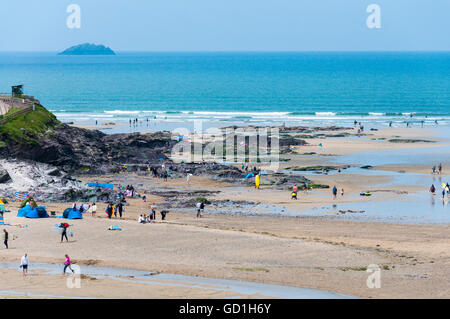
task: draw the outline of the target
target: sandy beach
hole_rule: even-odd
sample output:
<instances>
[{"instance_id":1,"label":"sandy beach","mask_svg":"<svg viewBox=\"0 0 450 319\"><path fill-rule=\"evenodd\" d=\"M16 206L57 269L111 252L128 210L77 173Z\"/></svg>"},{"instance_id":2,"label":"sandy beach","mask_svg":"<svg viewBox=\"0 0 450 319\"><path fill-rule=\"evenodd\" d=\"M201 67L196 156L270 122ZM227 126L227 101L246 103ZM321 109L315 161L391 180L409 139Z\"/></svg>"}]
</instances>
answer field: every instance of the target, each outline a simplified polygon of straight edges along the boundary
<instances>
[{"instance_id":1,"label":"sandy beach","mask_svg":"<svg viewBox=\"0 0 450 319\"><path fill-rule=\"evenodd\" d=\"M147 203L140 198L127 199L123 219L116 218L108 219L105 213L106 203L98 203L97 217L86 214L82 220L70 220L70 229L75 234L66 242L60 243L59 235L50 228L63 220L58 218L28 219L16 217L19 202L8 202L5 220L11 238L8 250L2 249L0 263L18 263L26 251L30 259L30 274L24 277L19 270L6 269L0 273L2 297L25 297L48 298L71 297L120 298L258 298L258 294L249 294L210 289L204 286L169 286L164 283L143 283L133 279L122 281L107 276L101 278L81 277L81 289L67 289L64 276L33 269L33 263L47 263L62 266L66 252L78 266L114 267L141 270L156 273L236 280L317 289L363 298L450 298L450 234L449 223L398 222L342 219L343 215L358 215L353 210L340 211L346 205L363 205L375 207L384 202L427 191L430 185L412 183L409 174L420 174L420 178L429 179L433 159L425 159L430 163L378 165L372 167L369 173L355 165L338 173L300 172L315 182L345 189L345 195L333 200L330 189L316 189L306 193L300 192L297 200L291 200L289 191L262 185L260 189L216 181L202 176L192 176L189 185L184 177L166 181L141 174L127 173L103 176L78 176L83 182L103 182L126 185L131 183L140 194L147 193ZM308 146L294 147L295 153L286 155L290 160L281 164L281 170L293 166L326 165L343 164L345 156L374 151L389 154L404 148L414 154L414 150L447 147L448 141L439 139L435 131L422 129L388 129L370 132L368 136L307 139ZM203 218L197 218L195 207L177 206L162 194L169 191L181 194L206 189L211 206L207 204ZM158 212L164 207L170 206L166 221L162 221L159 213L155 224L139 224L137 220L140 214L148 214L150 203L156 203ZM367 267L374 264L381 268L381 288L369 289L366 283L368 276ZM59 215L74 203L49 202L40 204ZM398 143L387 142L392 138L431 140L436 142ZM325 206L335 207L319 215L313 210ZM360 191L369 189L374 194L369 197L359 196ZM109 231L108 226L119 226L123 231ZM403 171L400 178L389 173ZM443 162L444 172L450 163ZM301 154L314 151L314 156Z\"/></svg>"}]
</instances>

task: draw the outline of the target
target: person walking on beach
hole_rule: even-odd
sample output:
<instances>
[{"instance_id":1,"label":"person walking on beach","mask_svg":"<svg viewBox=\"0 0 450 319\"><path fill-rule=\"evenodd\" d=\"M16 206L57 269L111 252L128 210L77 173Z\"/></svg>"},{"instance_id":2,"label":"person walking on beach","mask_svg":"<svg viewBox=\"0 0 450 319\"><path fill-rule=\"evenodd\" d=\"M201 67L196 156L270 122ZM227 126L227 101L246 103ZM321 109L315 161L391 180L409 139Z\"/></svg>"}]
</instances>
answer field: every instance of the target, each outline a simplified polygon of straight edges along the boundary
<instances>
[{"instance_id":1,"label":"person walking on beach","mask_svg":"<svg viewBox=\"0 0 450 319\"><path fill-rule=\"evenodd\" d=\"M435 174L436 172L436 168L435 164L432 168L432 174Z\"/></svg>"},{"instance_id":2,"label":"person walking on beach","mask_svg":"<svg viewBox=\"0 0 450 319\"><path fill-rule=\"evenodd\" d=\"M71 262L70 258L66 253L65 256L66 259L64 263L63 275L67 274L66 273L66 269L69 268L72 272L73 274L74 272L74 271L71 267Z\"/></svg>"},{"instance_id":3,"label":"person walking on beach","mask_svg":"<svg viewBox=\"0 0 450 319\"><path fill-rule=\"evenodd\" d=\"M23 271L23 275L26 276L28 269L29 262L28 257L26 252L23 257L22 255L20 266L20 269L21 267Z\"/></svg>"},{"instance_id":4,"label":"person walking on beach","mask_svg":"<svg viewBox=\"0 0 450 319\"><path fill-rule=\"evenodd\" d=\"M201 201L197 202L196 206L197 208L197 218L200 218L201 216L201 202L199 202Z\"/></svg>"},{"instance_id":5,"label":"person walking on beach","mask_svg":"<svg viewBox=\"0 0 450 319\"><path fill-rule=\"evenodd\" d=\"M442 163L440 163L438 167L438 171L440 175L442 172Z\"/></svg>"},{"instance_id":6,"label":"person walking on beach","mask_svg":"<svg viewBox=\"0 0 450 319\"><path fill-rule=\"evenodd\" d=\"M96 212L97 208L96 203L93 203L91 207L90 208L91 213L92 217L95 217Z\"/></svg>"},{"instance_id":7,"label":"person walking on beach","mask_svg":"<svg viewBox=\"0 0 450 319\"><path fill-rule=\"evenodd\" d=\"M296 193L298 192L298 188L297 184L294 184L293 188L292 189L293 192Z\"/></svg>"},{"instance_id":8,"label":"person walking on beach","mask_svg":"<svg viewBox=\"0 0 450 319\"><path fill-rule=\"evenodd\" d=\"M66 238L66 242L68 242L67 232L67 228L70 226L66 223L61 223L60 226L62 228L61 239L61 244L63 241L64 237Z\"/></svg>"},{"instance_id":9,"label":"person walking on beach","mask_svg":"<svg viewBox=\"0 0 450 319\"><path fill-rule=\"evenodd\" d=\"M123 209L123 205L122 202L119 202L118 206L117 204L117 208L119 215L119 217L122 218Z\"/></svg>"},{"instance_id":10,"label":"person walking on beach","mask_svg":"<svg viewBox=\"0 0 450 319\"><path fill-rule=\"evenodd\" d=\"M109 219L113 218L112 217L113 211L113 207L112 203L108 203L106 210L106 212L108 216Z\"/></svg>"},{"instance_id":11,"label":"person walking on beach","mask_svg":"<svg viewBox=\"0 0 450 319\"><path fill-rule=\"evenodd\" d=\"M344 196L344 189L342 187L341 192L341 196Z\"/></svg>"},{"instance_id":12,"label":"person walking on beach","mask_svg":"<svg viewBox=\"0 0 450 319\"><path fill-rule=\"evenodd\" d=\"M337 193L337 189L335 185L332 190L333 195L334 199L336 199Z\"/></svg>"},{"instance_id":13,"label":"person walking on beach","mask_svg":"<svg viewBox=\"0 0 450 319\"><path fill-rule=\"evenodd\" d=\"M433 183L430 188L430 191L433 195L435 192L435 187Z\"/></svg>"},{"instance_id":14,"label":"person walking on beach","mask_svg":"<svg viewBox=\"0 0 450 319\"><path fill-rule=\"evenodd\" d=\"M200 205L201 215L205 214L204 213L205 203L203 202L202 201Z\"/></svg>"},{"instance_id":15,"label":"person walking on beach","mask_svg":"<svg viewBox=\"0 0 450 319\"><path fill-rule=\"evenodd\" d=\"M149 221L152 223L154 223L154 220L156 220L156 211L152 208L149 215Z\"/></svg>"},{"instance_id":16,"label":"person walking on beach","mask_svg":"<svg viewBox=\"0 0 450 319\"><path fill-rule=\"evenodd\" d=\"M6 249L8 249L8 240L9 234L6 229L2 230L4 231L3 237L4 241L4 246L5 244Z\"/></svg>"}]
</instances>

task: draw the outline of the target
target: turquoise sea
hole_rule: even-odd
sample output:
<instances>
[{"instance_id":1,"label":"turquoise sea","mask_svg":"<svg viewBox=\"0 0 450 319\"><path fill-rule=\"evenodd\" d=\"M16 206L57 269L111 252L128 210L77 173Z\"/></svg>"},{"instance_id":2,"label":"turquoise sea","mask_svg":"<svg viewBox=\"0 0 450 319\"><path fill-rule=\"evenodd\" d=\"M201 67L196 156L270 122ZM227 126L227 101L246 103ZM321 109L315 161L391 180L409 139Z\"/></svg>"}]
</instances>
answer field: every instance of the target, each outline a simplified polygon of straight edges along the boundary
<instances>
[{"instance_id":1,"label":"turquoise sea","mask_svg":"<svg viewBox=\"0 0 450 319\"><path fill-rule=\"evenodd\" d=\"M62 120L89 123L100 121L128 122L130 118L147 118L174 123L181 123L201 119L219 122L240 122L254 124L285 122L290 125L315 124L346 124L355 121L368 121L385 126L391 121L398 127L409 121L433 126L436 119L441 123L450 123L450 52L386 53L379 52L357 53L181 53L119 53L115 56L59 56L54 53L0 53L0 92L9 92L12 84L24 84L26 94L35 96Z\"/></svg>"}]
</instances>

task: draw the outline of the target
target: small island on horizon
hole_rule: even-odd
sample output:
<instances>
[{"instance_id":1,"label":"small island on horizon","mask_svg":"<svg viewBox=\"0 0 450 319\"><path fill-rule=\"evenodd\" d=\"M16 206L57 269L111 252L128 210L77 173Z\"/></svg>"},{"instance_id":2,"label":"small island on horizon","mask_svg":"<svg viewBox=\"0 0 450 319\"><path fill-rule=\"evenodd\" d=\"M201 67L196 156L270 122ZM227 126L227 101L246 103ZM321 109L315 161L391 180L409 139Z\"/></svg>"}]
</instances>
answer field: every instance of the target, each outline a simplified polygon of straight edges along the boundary
<instances>
[{"instance_id":1,"label":"small island on horizon","mask_svg":"<svg viewBox=\"0 0 450 319\"><path fill-rule=\"evenodd\" d=\"M115 52L110 48L103 45L99 45L88 43L83 43L85 44L76 45L69 48L62 52L58 53L58 55L115 55Z\"/></svg>"}]
</instances>

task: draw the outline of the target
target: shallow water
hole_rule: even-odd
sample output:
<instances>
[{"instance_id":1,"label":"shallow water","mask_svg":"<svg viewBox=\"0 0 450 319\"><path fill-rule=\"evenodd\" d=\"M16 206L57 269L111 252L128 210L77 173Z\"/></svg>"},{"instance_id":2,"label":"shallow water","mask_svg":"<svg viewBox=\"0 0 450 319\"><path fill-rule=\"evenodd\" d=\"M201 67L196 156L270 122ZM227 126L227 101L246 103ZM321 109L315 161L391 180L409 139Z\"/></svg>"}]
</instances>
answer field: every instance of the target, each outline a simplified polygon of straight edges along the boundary
<instances>
[{"instance_id":1,"label":"shallow water","mask_svg":"<svg viewBox=\"0 0 450 319\"><path fill-rule=\"evenodd\" d=\"M450 206L449 204L450 196L446 196L445 200L442 200L442 196L438 195L432 195L426 191L413 194L401 195L394 199L379 201L369 201L352 203L329 205L322 206L302 212L306 215L323 216L331 218L362 221L395 223L416 224L450 224ZM365 211L362 213L337 213L338 210L342 210Z\"/></svg>"},{"instance_id":2,"label":"shallow water","mask_svg":"<svg viewBox=\"0 0 450 319\"><path fill-rule=\"evenodd\" d=\"M154 284L168 286L188 287L201 289L222 291L248 295L257 294L268 298L319 299L344 299L353 297L332 292L289 286L285 286L233 280L218 279L187 276L171 274L153 274L147 271L135 270L131 269L87 266L80 266L81 275L82 274L97 278L102 278L107 277L116 280L131 282L137 282L143 284ZM43 263L37 263L29 265L29 271L38 270L43 270L51 274L60 274L62 270L62 266ZM17 264L11 263L0 263L0 269L17 269ZM0 294L17 295L24 295L22 293L11 291L0 291ZM41 296L64 297L60 296L29 294L29 296ZM128 279L125 277L133 277L133 279Z\"/></svg>"}]
</instances>

